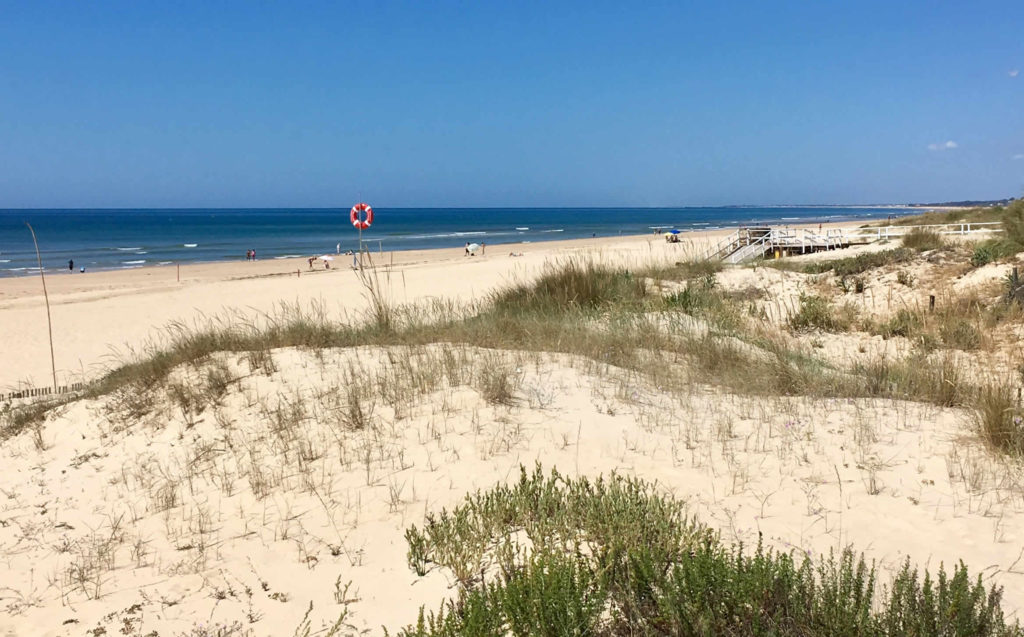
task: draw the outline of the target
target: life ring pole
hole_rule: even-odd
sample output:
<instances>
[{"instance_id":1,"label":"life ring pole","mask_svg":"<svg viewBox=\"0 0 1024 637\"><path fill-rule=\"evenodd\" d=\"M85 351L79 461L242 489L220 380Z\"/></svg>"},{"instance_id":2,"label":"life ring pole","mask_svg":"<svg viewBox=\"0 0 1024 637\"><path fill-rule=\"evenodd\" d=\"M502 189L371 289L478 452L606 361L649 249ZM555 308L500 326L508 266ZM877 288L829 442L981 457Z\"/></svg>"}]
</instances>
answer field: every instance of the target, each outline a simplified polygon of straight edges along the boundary
<instances>
[{"instance_id":1,"label":"life ring pole","mask_svg":"<svg viewBox=\"0 0 1024 637\"><path fill-rule=\"evenodd\" d=\"M374 217L372 207L362 201L354 205L350 212L350 222L357 228L358 234L358 251L359 255L357 263L360 269L363 265L363 257L364 245L362 239L362 231L372 225ZM365 219L361 216L365 212Z\"/></svg>"}]
</instances>

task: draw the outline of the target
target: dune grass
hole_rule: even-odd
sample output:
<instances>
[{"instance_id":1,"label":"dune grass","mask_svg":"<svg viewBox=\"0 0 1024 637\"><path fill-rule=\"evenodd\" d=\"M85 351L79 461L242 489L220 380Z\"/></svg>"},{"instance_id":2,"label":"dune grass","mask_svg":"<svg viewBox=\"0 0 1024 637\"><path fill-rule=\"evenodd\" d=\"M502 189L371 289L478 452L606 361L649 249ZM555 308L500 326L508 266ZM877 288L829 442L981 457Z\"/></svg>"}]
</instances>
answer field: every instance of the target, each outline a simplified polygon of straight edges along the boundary
<instances>
[{"instance_id":1,"label":"dune grass","mask_svg":"<svg viewBox=\"0 0 1024 637\"><path fill-rule=\"evenodd\" d=\"M1002 221L1003 207L980 207L976 208L928 212L900 217L894 220L879 221L869 225L875 226L896 225L938 225L956 223L977 223Z\"/></svg>"},{"instance_id":2,"label":"dune grass","mask_svg":"<svg viewBox=\"0 0 1024 637\"><path fill-rule=\"evenodd\" d=\"M939 249L945 247L946 243L942 235L937 231L927 228L915 228L902 237L901 243L903 247L921 252Z\"/></svg>"},{"instance_id":3,"label":"dune grass","mask_svg":"<svg viewBox=\"0 0 1024 637\"><path fill-rule=\"evenodd\" d=\"M880 267L908 263L916 257L916 251L906 247L898 247L875 252L863 252L854 256L827 260L802 263L791 259L775 260L766 260L759 264L765 267L769 267L808 274L822 274L831 272L838 277L849 277L856 276Z\"/></svg>"},{"instance_id":4,"label":"dune grass","mask_svg":"<svg viewBox=\"0 0 1024 637\"><path fill-rule=\"evenodd\" d=\"M178 324L168 328L164 345L151 347L87 386L85 396L111 396L126 417L141 417L150 411L175 367L199 365L220 351L243 354L254 368L272 363L271 350L288 346L316 350L359 346L417 346L438 343L454 343L501 350L561 353L643 374L664 389L709 383L740 394L824 397L879 397L930 402L945 406L969 405L982 391L941 357L920 357L908 362L881 362L841 368L797 350L749 313L743 302L717 288L713 272L681 266L645 269L644 275L578 258L549 265L536 280L499 288L479 304L463 307L440 303L424 306L397 306L387 301L385 283L377 276L363 278L367 294L377 298L368 314L350 322L330 321L321 309L287 306L258 323L233 317L193 328ZM0 438L18 434L47 416L48 406L29 405L13 407L0 414ZM808 302L796 319L798 325L842 329L841 313L820 313L818 305ZM498 404L509 399L500 379L478 381ZM657 292L662 283L693 275L682 290L668 294ZM862 257L887 262L903 248L884 256L860 255L844 267L853 271L865 266ZM211 401L223 379L209 378L196 391ZM692 318L700 319L708 328L696 330Z\"/></svg>"}]
</instances>

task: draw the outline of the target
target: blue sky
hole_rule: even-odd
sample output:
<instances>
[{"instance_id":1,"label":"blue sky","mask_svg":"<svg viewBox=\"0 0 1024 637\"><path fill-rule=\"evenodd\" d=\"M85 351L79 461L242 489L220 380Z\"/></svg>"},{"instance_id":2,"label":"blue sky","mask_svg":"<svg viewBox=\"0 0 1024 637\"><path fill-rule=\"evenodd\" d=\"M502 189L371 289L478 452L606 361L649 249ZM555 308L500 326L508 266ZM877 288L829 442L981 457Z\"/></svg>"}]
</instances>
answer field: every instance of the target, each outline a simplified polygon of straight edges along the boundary
<instances>
[{"instance_id":1,"label":"blue sky","mask_svg":"<svg viewBox=\"0 0 1024 637\"><path fill-rule=\"evenodd\" d=\"M1019 196L1024 190L1024 4L1020 2L829 2L767 3L297 2L0 2L0 207L348 206L357 198L382 206L645 206L928 201Z\"/></svg>"}]
</instances>

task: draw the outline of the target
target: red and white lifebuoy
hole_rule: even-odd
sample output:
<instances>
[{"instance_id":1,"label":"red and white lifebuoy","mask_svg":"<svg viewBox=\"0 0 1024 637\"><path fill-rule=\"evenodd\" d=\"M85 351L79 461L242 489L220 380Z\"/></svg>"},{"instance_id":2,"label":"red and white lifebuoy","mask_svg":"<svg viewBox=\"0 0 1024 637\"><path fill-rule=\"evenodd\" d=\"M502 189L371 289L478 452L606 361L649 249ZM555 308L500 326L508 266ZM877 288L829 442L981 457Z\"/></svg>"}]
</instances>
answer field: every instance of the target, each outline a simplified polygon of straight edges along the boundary
<instances>
[{"instance_id":1,"label":"red and white lifebuoy","mask_svg":"<svg viewBox=\"0 0 1024 637\"><path fill-rule=\"evenodd\" d=\"M365 203L358 203L351 208L350 219L355 228L363 230L368 228L372 225L374 218L372 207ZM365 213L365 218L362 218L361 213Z\"/></svg>"}]
</instances>

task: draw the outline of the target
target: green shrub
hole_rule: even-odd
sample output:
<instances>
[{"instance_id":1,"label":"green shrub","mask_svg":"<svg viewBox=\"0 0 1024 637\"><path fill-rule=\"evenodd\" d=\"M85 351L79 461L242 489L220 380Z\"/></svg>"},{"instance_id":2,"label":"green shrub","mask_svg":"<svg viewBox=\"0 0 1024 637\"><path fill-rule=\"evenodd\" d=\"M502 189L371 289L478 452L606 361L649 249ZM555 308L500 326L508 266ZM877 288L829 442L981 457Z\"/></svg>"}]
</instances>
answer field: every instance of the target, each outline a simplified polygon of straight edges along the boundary
<instances>
[{"instance_id":1,"label":"green shrub","mask_svg":"<svg viewBox=\"0 0 1024 637\"><path fill-rule=\"evenodd\" d=\"M971 264L975 267L981 267L996 260L997 256L997 252L994 244L988 242L977 245L971 257Z\"/></svg>"},{"instance_id":2,"label":"green shrub","mask_svg":"<svg viewBox=\"0 0 1024 637\"><path fill-rule=\"evenodd\" d=\"M689 281L683 289L664 298L664 302L667 308L681 311L691 316L702 318L712 325L727 330L735 330L742 322L740 304L729 295L719 290L714 273L709 272L704 274L697 279Z\"/></svg>"},{"instance_id":3,"label":"green shrub","mask_svg":"<svg viewBox=\"0 0 1024 637\"><path fill-rule=\"evenodd\" d=\"M897 274L897 282L907 287L912 287L916 278L908 272L904 270L900 270Z\"/></svg>"},{"instance_id":4,"label":"green shrub","mask_svg":"<svg viewBox=\"0 0 1024 637\"><path fill-rule=\"evenodd\" d=\"M852 321L849 312L837 312L828 300L816 295L800 294L800 304L798 312L789 318L789 326L795 330L803 330L818 329L831 332L839 332L848 330Z\"/></svg>"},{"instance_id":5,"label":"green shrub","mask_svg":"<svg viewBox=\"0 0 1024 637\"><path fill-rule=\"evenodd\" d=\"M923 321L917 313L907 309L899 309L881 329L882 335L886 338L897 336L911 338L920 331L923 325Z\"/></svg>"},{"instance_id":6,"label":"green shrub","mask_svg":"<svg viewBox=\"0 0 1024 637\"><path fill-rule=\"evenodd\" d=\"M1024 305L1024 277L1020 276L1018 268L1015 268L1008 273L1004 279L1005 297L1008 302Z\"/></svg>"},{"instance_id":7,"label":"green shrub","mask_svg":"<svg viewBox=\"0 0 1024 637\"><path fill-rule=\"evenodd\" d=\"M1017 251L1024 250L1024 198L1020 198L1008 205L1003 212L1002 224L1003 228L1003 239L1017 247Z\"/></svg>"},{"instance_id":8,"label":"green shrub","mask_svg":"<svg viewBox=\"0 0 1024 637\"><path fill-rule=\"evenodd\" d=\"M921 252L939 249L945 246L945 242L941 234L933 230L925 228L915 228L902 237L902 245L906 248L915 250Z\"/></svg>"},{"instance_id":9,"label":"green shrub","mask_svg":"<svg viewBox=\"0 0 1024 637\"><path fill-rule=\"evenodd\" d=\"M939 334L945 346L967 351L977 349L982 343L982 333L976 325L968 320L957 316L946 316L940 326Z\"/></svg>"},{"instance_id":10,"label":"green shrub","mask_svg":"<svg viewBox=\"0 0 1024 637\"><path fill-rule=\"evenodd\" d=\"M876 252L864 252L852 257L813 263L804 266L803 272L807 274L819 274L831 271L838 277L859 275L876 268L884 266L905 263L911 261L917 252L905 247L900 247Z\"/></svg>"},{"instance_id":11,"label":"green shrub","mask_svg":"<svg viewBox=\"0 0 1024 637\"><path fill-rule=\"evenodd\" d=\"M972 579L961 562L949 578L941 566L935 581L927 572L922 580L908 562L889 588L879 591L874 568L850 549L818 559L767 549L759 543L753 551L723 543L715 532L685 516L682 503L661 494L649 483L612 474L609 479L566 478L553 471L547 478L538 466L532 474L523 469L518 483L470 495L455 509L428 516L423 531L413 526L407 533L410 566L421 575L435 566L449 570L459 582L457 597L432 613L421 609L418 622L400 632L405 637L451 636L682 635L870 635L1022 635L1018 625L1007 627L1000 607L1002 590Z\"/></svg>"}]
</instances>

